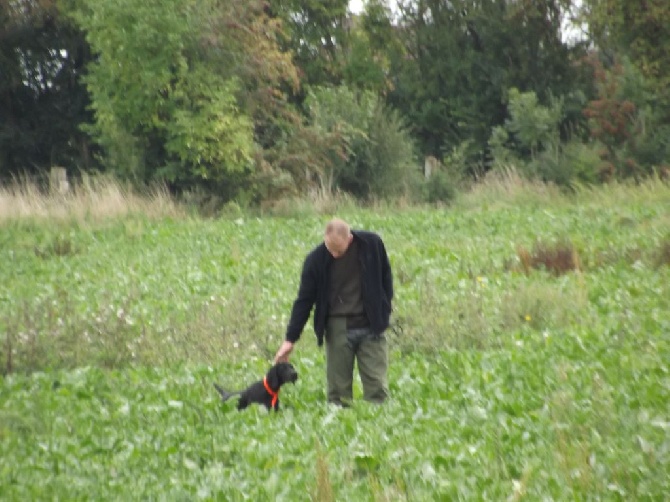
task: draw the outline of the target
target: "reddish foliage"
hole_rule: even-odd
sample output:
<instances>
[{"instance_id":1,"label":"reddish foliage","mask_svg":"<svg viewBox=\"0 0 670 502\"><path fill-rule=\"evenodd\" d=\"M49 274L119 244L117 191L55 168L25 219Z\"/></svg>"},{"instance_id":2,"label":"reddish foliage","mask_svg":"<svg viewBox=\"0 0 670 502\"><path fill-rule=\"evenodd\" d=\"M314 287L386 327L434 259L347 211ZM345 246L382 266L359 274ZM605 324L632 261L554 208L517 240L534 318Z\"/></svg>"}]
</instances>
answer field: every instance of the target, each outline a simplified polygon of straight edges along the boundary
<instances>
[{"instance_id":1,"label":"reddish foliage","mask_svg":"<svg viewBox=\"0 0 670 502\"><path fill-rule=\"evenodd\" d=\"M593 74L598 90L598 98L589 102L582 113L589 121L591 137L601 142L606 148L599 153L604 163L601 169L601 177L607 179L617 174L634 175L639 167L633 159L627 158L621 161L617 156L617 151L625 151L634 145L635 137L639 133L637 125L637 106L629 100L619 97L620 93L621 78L624 71L622 65L616 64L607 70L596 57L590 57L585 61L593 70Z\"/></svg>"},{"instance_id":2,"label":"reddish foliage","mask_svg":"<svg viewBox=\"0 0 670 502\"><path fill-rule=\"evenodd\" d=\"M553 244L549 244L538 242L534 245L532 253L522 246L517 246L517 253L522 269L526 274L530 273L531 269L543 269L557 276L573 271L581 270L580 260L578 255L571 242L567 241Z\"/></svg>"}]
</instances>

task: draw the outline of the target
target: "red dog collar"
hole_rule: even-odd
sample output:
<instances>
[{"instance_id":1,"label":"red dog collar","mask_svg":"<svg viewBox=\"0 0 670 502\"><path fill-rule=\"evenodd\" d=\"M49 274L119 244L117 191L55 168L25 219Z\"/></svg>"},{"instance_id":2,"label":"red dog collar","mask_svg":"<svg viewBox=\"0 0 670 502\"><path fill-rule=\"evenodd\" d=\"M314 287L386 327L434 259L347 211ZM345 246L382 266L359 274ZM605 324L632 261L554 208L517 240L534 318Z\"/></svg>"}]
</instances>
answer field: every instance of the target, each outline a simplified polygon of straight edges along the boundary
<instances>
[{"instance_id":1,"label":"red dog collar","mask_svg":"<svg viewBox=\"0 0 670 502\"><path fill-rule=\"evenodd\" d=\"M271 405L274 409L278 400L278 394L279 390L276 391L272 390L267 381L267 377L264 377L263 382L264 386L266 390L272 397Z\"/></svg>"}]
</instances>

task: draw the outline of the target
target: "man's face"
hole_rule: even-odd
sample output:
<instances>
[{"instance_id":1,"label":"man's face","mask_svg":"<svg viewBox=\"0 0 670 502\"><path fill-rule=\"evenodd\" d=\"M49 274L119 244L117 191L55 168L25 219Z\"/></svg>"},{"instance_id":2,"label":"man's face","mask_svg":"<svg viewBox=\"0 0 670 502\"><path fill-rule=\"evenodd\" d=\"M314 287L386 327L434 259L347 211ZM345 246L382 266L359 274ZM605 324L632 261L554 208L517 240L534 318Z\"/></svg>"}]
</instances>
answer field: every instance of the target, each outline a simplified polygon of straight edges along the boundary
<instances>
[{"instance_id":1,"label":"man's face","mask_svg":"<svg viewBox=\"0 0 670 502\"><path fill-rule=\"evenodd\" d=\"M343 237L336 234L332 234L328 235L325 235L324 240L325 245L328 250L333 257L333 258L337 259L344 255L346 252L352 239L352 235L351 234L346 237Z\"/></svg>"}]
</instances>

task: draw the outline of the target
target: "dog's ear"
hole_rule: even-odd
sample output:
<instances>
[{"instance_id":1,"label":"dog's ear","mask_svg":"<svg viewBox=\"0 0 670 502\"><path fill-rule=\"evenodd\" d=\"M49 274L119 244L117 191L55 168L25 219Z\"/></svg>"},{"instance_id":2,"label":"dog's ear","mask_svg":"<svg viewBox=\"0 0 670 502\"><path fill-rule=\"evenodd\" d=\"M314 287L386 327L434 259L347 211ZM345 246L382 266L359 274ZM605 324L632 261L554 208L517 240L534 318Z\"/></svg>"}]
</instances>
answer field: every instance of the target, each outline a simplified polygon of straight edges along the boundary
<instances>
[{"instance_id":1,"label":"dog's ear","mask_svg":"<svg viewBox=\"0 0 670 502\"><path fill-rule=\"evenodd\" d=\"M278 389L281 384L279 372L279 367L281 363L275 365L267 372L266 377L268 385L273 389Z\"/></svg>"},{"instance_id":2,"label":"dog's ear","mask_svg":"<svg viewBox=\"0 0 670 502\"><path fill-rule=\"evenodd\" d=\"M297 372L291 363L285 362L278 365L278 372L279 380L281 385L291 382L295 382L298 379Z\"/></svg>"}]
</instances>

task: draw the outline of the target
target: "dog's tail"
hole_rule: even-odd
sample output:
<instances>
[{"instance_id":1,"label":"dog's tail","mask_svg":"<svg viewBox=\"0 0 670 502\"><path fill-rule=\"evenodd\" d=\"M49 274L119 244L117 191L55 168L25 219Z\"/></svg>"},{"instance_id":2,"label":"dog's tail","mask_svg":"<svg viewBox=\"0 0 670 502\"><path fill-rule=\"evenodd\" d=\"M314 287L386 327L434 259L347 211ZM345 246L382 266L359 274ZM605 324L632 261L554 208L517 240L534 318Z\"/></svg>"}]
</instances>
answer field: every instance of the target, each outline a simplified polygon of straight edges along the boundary
<instances>
[{"instance_id":1,"label":"dog's tail","mask_svg":"<svg viewBox=\"0 0 670 502\"><path fill-rule=\"evenodd\" d=\"M214 387L220 395L223 403L233 396L241 394L241 391L236 391L230 392L225 390L216 383L212 383Z\"/></svg>"}]
</instances>

